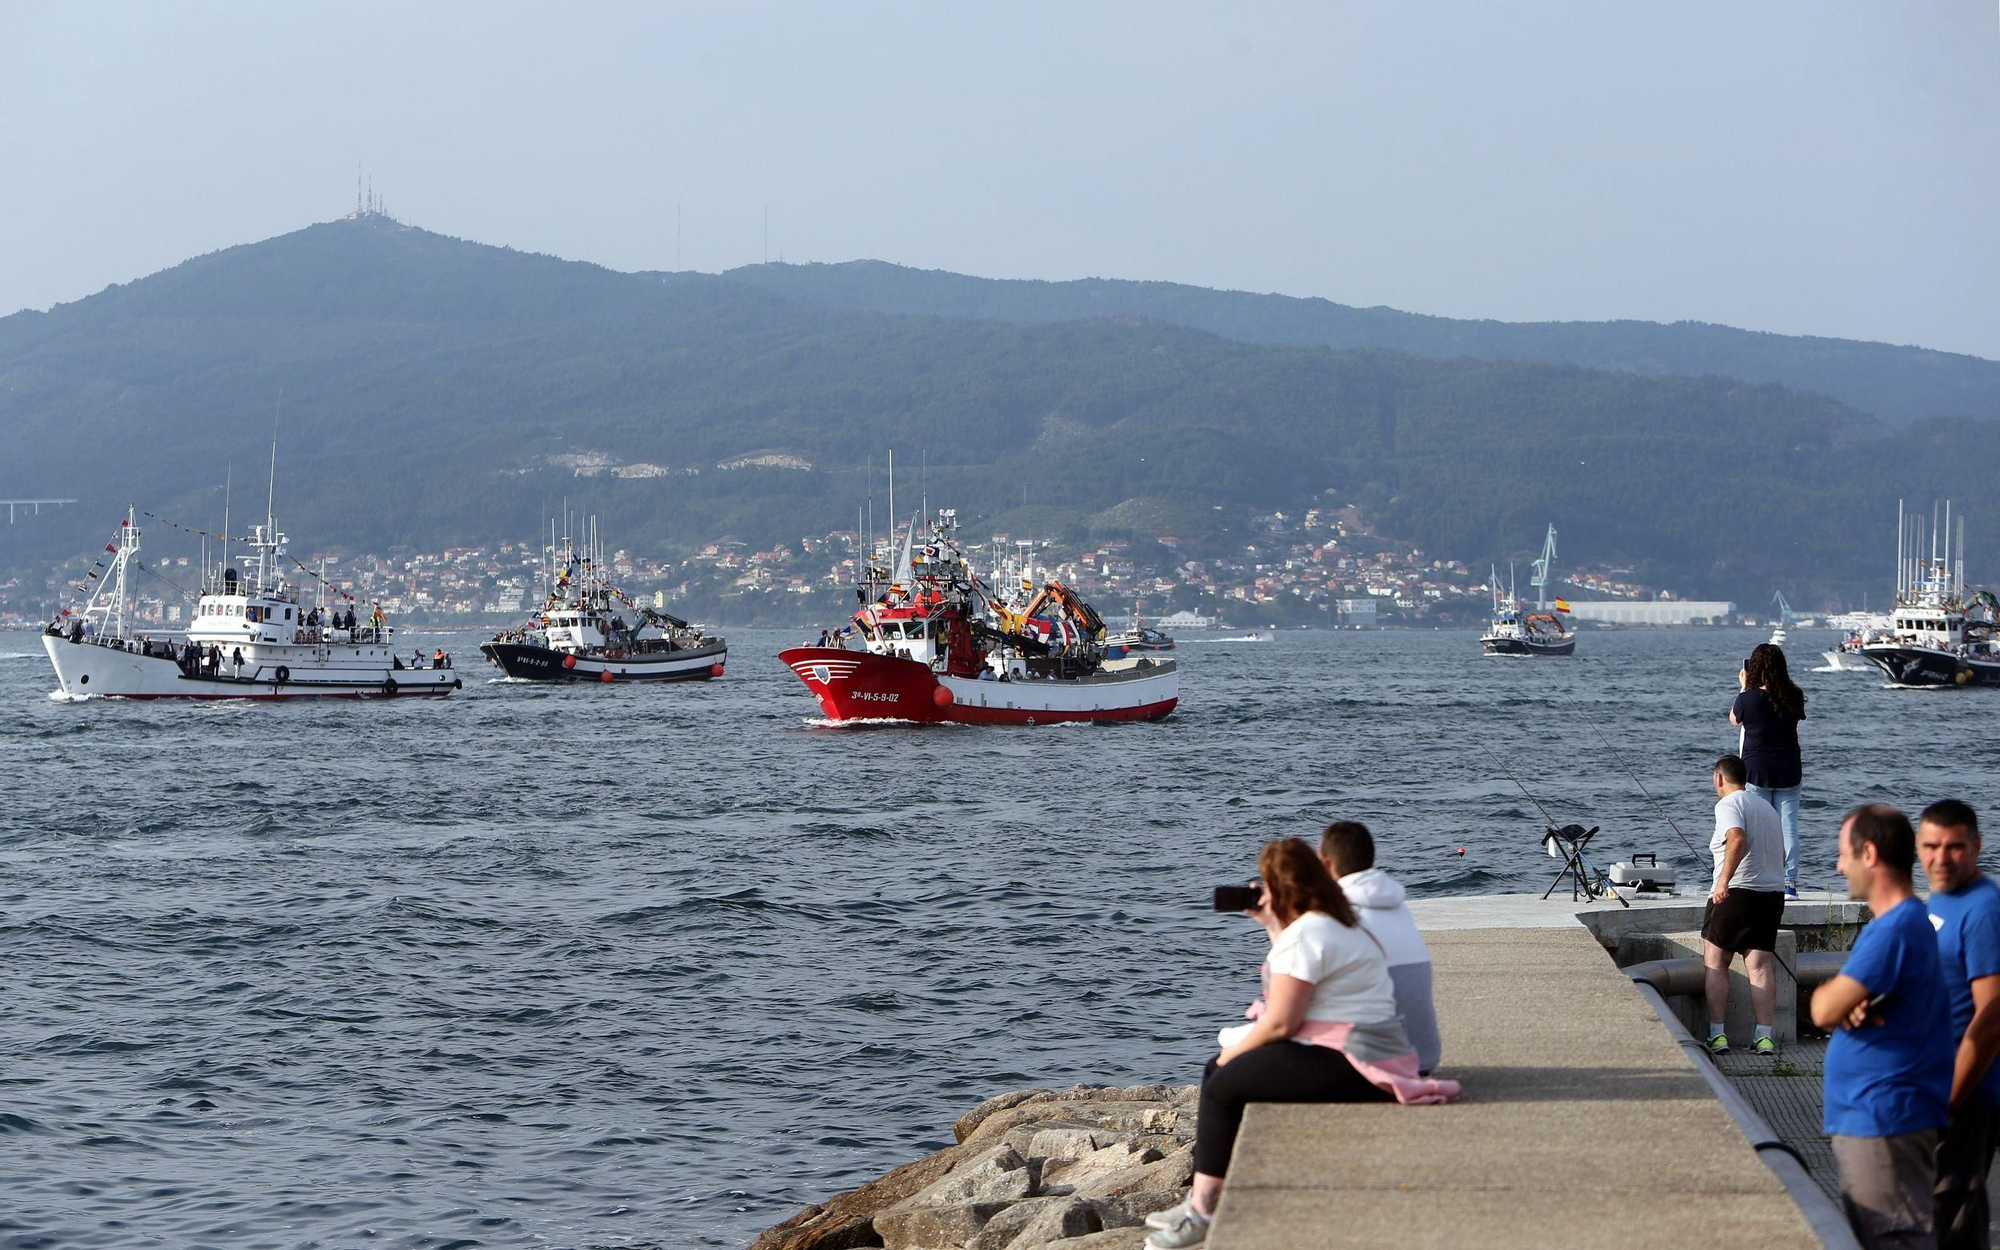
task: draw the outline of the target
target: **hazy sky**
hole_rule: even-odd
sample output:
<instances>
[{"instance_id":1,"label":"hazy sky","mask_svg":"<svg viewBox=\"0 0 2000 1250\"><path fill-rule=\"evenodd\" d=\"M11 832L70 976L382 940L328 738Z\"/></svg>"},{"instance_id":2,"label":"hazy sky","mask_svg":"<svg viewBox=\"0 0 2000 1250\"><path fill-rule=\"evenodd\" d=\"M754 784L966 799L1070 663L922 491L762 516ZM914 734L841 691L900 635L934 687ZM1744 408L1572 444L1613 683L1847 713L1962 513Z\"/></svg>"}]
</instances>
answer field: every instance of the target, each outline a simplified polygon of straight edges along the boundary
<instances>
[{"instance_id":1,"label":"hazy sky","mask_svg":"<svg viewBox=\"0 0 2000 1250\"><path fill-rule=\"evenodd\" d=\"M400 219L449 234L626 268L722 269L762 259L767 205L772 259L831 261L865 257L992 276L1153 278L1501 319L1693 318L1771 330L1911 342L2000 358L2000 20L1994 0L1956 2L1313 4L505 4L0 3L0 313L70 300L216 249L349 212L359 163Z\"/></svg>"}]
</instances>

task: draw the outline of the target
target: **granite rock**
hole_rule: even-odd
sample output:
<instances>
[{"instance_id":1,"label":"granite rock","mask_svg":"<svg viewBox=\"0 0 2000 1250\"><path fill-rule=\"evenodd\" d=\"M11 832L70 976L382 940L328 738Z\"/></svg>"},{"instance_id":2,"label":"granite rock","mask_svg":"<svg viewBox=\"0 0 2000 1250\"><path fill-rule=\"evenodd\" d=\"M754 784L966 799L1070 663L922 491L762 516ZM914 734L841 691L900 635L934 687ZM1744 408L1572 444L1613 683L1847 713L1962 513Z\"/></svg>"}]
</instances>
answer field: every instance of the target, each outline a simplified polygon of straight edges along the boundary
<instances>
[{"instance_id":1,"label":"granite rock","mask_svg":"<svg viewBox=\"0 0 2000 1250\"><path fill-rule=\"evenodd\" d=\"M956 1121L957 1144L901 1167L859 1188L807 1209L758 1236L751 1250L854 1250L871 1246L893 1250L1033 1250L1047 1245L1074 1250L1129 1243L1145 1215L1180 1202L1190 1178L1196 1099L1195 1087L1147 1086L1014 1091L988 1099Z\"/></svg>"}]
</instances>

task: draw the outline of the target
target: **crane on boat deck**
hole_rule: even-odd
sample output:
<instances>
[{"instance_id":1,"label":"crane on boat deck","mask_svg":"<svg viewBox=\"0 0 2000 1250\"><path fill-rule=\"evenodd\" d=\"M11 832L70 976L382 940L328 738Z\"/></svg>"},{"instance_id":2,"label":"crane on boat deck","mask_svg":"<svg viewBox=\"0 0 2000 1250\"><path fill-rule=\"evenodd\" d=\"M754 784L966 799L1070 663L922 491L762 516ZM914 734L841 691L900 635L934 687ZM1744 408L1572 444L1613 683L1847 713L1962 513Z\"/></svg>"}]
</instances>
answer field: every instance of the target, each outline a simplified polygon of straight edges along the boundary
<instances>
[{"instance_id":1,"label":"crane on boat deck","mask_svg":"<svg viewBox=\"0 0 2000 1250\"><path fill-rule=\"evenodd\" d=\"M1003 612L1003 622L1010 632L1020 632L1028 619L1037 615L1043 607L1053 601L1080 630L1084 637L1094 643L1101 642L1104 638L1106 626L1100 615L1089 604L1060 582L1050 581L1018 612Z\"/></svg>"}]
</instances>

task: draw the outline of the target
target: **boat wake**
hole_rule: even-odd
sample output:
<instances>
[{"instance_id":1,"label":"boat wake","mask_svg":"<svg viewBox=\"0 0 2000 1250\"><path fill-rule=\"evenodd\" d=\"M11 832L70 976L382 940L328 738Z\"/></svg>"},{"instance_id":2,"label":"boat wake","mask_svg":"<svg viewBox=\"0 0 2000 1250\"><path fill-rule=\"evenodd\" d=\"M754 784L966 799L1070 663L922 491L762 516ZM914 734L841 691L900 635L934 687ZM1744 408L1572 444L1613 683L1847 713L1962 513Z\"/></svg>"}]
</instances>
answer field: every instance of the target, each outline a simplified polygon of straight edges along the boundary
<instances>
[{"instance_id":1,"label":"boat wake","mask_svg":"<svg viewBox=\"0 0 2000 1250\"><path fill-rule=\"evenodd\" d=\"M34 653L20 652L0 652L0 661L31 659L37 658Z\"/></svg>"},{"instance_id":2,"label":"boat wake","mask_svg":"<svg viewBox=\"0 0 2000 1250\"><path fill-rule=\"evenodd\" d=\"M880 718L834 719L822 717L808 717L801 720L802 725L812 728L837 729L842 730L875 727L916 725L926 723L907 718L884 717Z\"/></svg>"},{"instance_id":3,"label":"boat wake","mask_svg":"<svg viewBox=\"0 0 2000 1250\"><path fill-rule=\"evenodd\" d=\"M1184 638L1179 641L1183 645L1198 643L1264 643L1273 641L1271 635L1259 634L1248 634L1240 636L1213 638Z\"/></svg>"}]
</instances>

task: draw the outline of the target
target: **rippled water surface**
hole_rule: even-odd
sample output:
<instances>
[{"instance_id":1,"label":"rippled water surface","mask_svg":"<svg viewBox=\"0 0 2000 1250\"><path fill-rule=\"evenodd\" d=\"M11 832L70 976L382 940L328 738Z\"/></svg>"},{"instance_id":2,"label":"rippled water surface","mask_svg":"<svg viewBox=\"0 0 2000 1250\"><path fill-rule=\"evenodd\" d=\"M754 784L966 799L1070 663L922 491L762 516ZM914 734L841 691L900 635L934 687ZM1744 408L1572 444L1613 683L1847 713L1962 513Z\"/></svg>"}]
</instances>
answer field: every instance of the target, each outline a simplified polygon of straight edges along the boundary
<instances>
[{"instance_id":1,"label":"rippled water surface","mask_svg":"<svg viewBox=\"0 0 2000 1250\"><path fill-rule=\"evenodd\" d=\"M1354 816L1376 828L1387 864L1423 895L1540 888L1552 868L1510 767L1558 819L1603 824L1605 848L1692 861L1597 735L1597 726L1693 839L1707 842L1707 762L1736 741L1724 715L1753 632L1587 632L1573 661L1485 659L1469 633L1287 634L1270 643L1186 642L1182 709L1157 726L832 729L774 653L790 636L737 630L728 677L705 686L551 689L492 681L472 662L464 695L441 701L245 705L50 701L53 679L34 636L0 635L0 936L7 1004L0 1016L0 1245L423 1246L734 1246L802 1206L947 1142L952 1118L987 1094L1022 1085L1193 1080L1209 1038L1252 992L1259 940L1246 923L1206 912L1209 886L1245 877L1262 840ZM1994 807L2000 691L1889 691L1871 674L1807 673L1807 877L1830 879L1834 815L1865 798L1915 805L1952 793ZM1794 631L1794 666L1807 669L1831 635Z\"/></svg>"}]
</instances>

